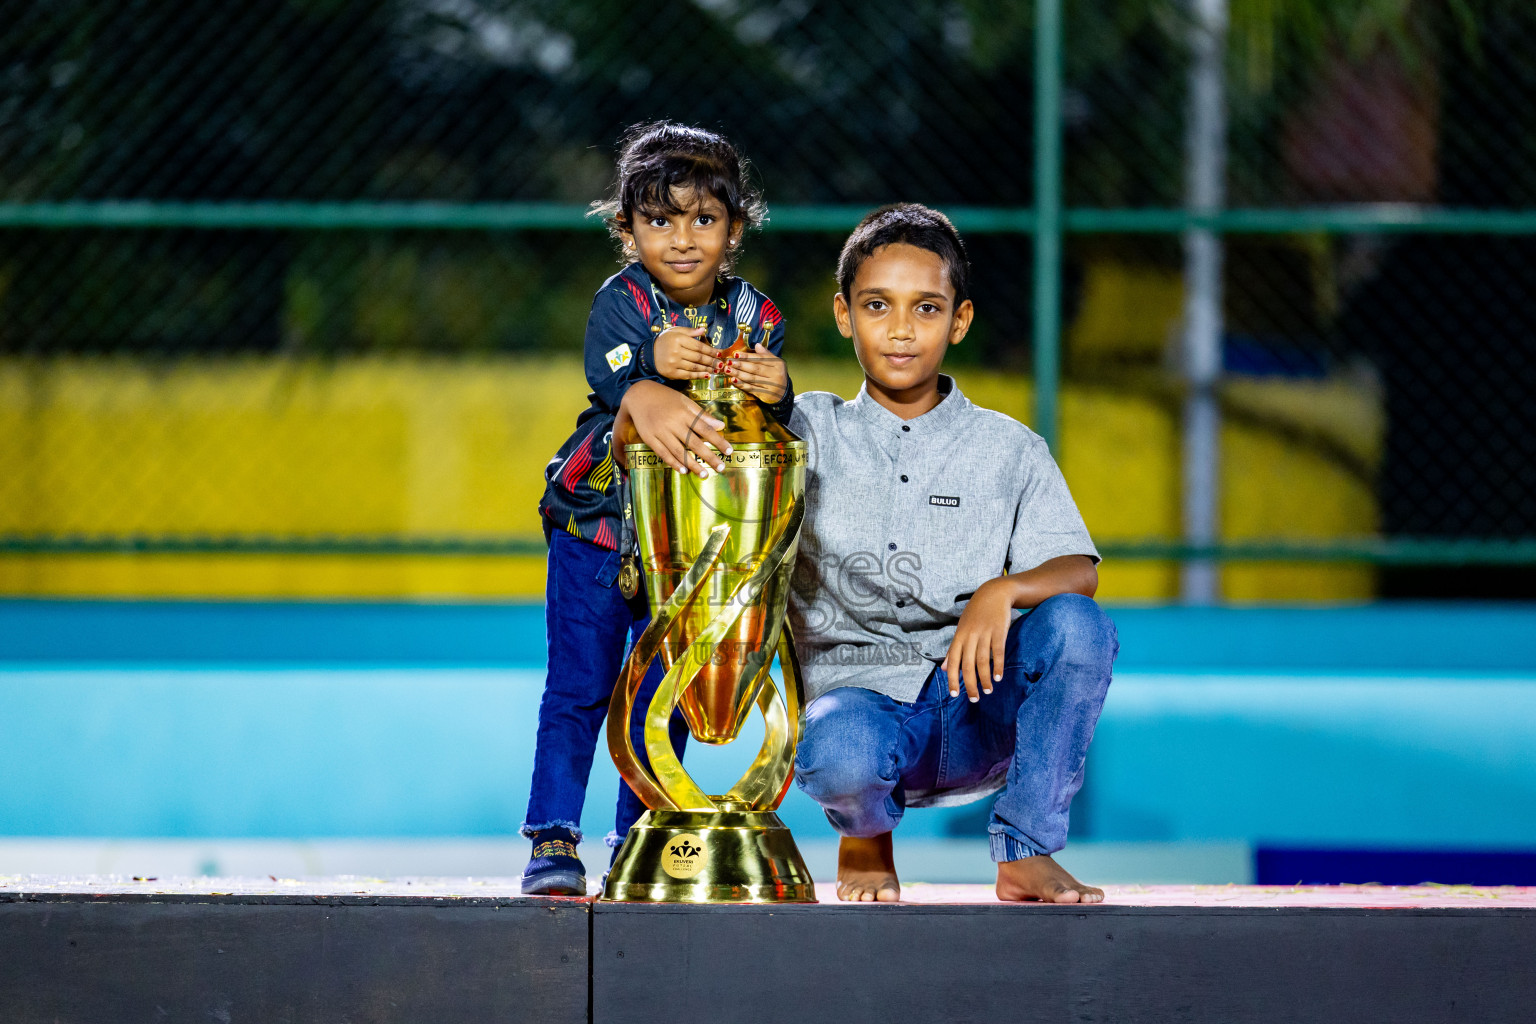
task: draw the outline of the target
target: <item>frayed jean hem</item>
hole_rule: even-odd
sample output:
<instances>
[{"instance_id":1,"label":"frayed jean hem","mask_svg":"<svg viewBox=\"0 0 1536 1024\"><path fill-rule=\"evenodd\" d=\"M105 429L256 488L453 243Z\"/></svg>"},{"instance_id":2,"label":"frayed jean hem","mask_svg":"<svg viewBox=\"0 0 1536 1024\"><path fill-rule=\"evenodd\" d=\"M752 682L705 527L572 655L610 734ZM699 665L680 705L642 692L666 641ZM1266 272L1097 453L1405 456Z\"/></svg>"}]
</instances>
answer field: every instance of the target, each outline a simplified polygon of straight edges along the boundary
<instances>
[{"instance_id":1,"label":"frayed jean hem","mask_svg":"<svg viewBox=\"0 0 1536 1024\"><path fill-rule=\"evenodd\" d=\"M580 842L583 837L578 823L567 820L552 820L547 822L533 823L524 822L519 829L519 833L522 837L531 839L534 834L540 832L554 828L561 828L571 833L576 842Z\"/></svg>"}]
</instances>

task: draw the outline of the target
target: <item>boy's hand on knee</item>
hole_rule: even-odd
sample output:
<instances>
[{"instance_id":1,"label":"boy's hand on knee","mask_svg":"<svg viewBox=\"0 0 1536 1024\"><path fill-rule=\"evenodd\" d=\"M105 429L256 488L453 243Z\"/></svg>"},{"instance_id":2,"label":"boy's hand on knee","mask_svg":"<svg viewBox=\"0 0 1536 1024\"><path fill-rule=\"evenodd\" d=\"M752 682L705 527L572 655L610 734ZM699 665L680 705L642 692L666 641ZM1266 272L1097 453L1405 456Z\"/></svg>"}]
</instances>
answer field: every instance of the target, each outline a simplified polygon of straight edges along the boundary
<instances>
[{"instance_id":1,"label":"boy's hand on knee","mask_svg":"<svg viewBox=\"0 0 1536 1024\"><path fill-rule=\"evenodd\" d=\"M980 693L991 693L993 682L1000 681L1004 666L1007 635L1012 622L1012 608L1029 609L1058 594L1077 593L1092 598L1097 589L1097 571L1093 560L1085 555L1065 555L1050 559L1032 569L988 580L976 590L960 618L953 641L942 666L949 680L951 696L957 696L963 682L972 702L978 700Z\"/></svg>"},{"instance_id":2,"label":"boy's hand on knee","mask_svg":"<svg viewBox=\"0 0 1536 1024\"><path fill-rule=\"evenodd\" d=\"M999 579L988 581L977 588L962 614L951 645L941 666L947 676L950 696L957 696L963 684L970 701L977 702L982 693L991 694L994 683L1002 678L1007 637L1012 616L1013 594Z\"/></svg>"},{"instance_id":3,"label":"boy's hand on knee","mask_svg":"<svg viewBox=\"0 0 1536 1024\"><path fill-rule=\"evenodd\" d=\"M724 465L720 453L731 454L732 448L719 432L725 423L707 415L699 405L685 395L655 381L637 381L626 392L615 421L612 445L616 459L627 468L623 445L639 442L648 446L670 467L680 472L696 472L703 478L708 477L711 470L720 471Z\"/></svg>"},{"instance_id":4,"label":"boy's hand on knee","mask_svg":"<svg viewBox=\"0 0 1536 1024\"><path fill-rule=\"evenodd\" d=\"M719 371L721 365L718 350L702 339L707 332L704 327L688 328L673 326L660 333L655 339L653 352L656 369L664 378L682 380L705 378Z\"/></svg>"}]
</instances>

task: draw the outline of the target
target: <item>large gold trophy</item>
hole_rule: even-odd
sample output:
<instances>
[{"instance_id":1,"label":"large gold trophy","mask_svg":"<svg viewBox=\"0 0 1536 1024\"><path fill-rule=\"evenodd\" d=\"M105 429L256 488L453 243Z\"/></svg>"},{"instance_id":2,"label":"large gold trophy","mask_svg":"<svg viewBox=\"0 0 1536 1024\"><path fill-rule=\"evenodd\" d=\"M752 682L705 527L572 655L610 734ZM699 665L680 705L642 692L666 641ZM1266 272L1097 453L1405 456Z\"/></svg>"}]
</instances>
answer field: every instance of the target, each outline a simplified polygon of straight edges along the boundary
<instances>
[{"instance_id":1,"label":"large gold trophy","mask_svg":"<svg viewBox=\"0 0 1536 1024\"><path fill-rule=\"evenodd\" d=\"M690 382L689 395L725 426L721 431L733 449L722 470L705 478L672 470L645 445L627 445L632 506L653 620L637 641L615 687L608 718L608 745L622 776L650 809L631 830L609 873L604 899L633 902L738 903L816 902L812 881L788 830L774 812L789 787L795 748L803 727L802 688L790 629L783 618L803 510L807 446L750 397L719 376ZM706 795L683 768L671 746L667 723L679 706L694 738L718 745L735 740L755 704L765 717L765 741L745 774L725 795ZM644 718L644 742L652 770L642 767L629 737L636 696L653 657L659 656L667 671ZM784 679L776 684L769 672L776 652Z\"/></svg>"}]
</instances>

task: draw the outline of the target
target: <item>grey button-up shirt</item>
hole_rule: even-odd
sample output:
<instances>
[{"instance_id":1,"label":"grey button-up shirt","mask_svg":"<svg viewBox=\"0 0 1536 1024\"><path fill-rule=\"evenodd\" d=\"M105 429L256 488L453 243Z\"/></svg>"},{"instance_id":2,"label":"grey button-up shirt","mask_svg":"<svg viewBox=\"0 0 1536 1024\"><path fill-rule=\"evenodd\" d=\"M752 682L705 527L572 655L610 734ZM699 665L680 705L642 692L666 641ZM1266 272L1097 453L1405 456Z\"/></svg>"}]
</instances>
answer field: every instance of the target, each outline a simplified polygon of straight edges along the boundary
<instances>
[{"instance_id":1,"label":"grey button-up shirt","mask_svg":"<svg viewBox=\"0 0 1536 1024\"><path fill-rule=\"evenodd\" d=\"M822 391L797 396L790 427L808 442L807 507L788 610L803 668L807 701L841 685L869 688L904 702L914 702L935 665L944 659L963 608L980 583L1004 573L1024 571L1063 554L1099 557L1064 480L1042 439L1016 420L972 404L948 376L942 376L940 404L921 416L905 422L862 391L851 402Z\"/></svg>"}]
</instances>

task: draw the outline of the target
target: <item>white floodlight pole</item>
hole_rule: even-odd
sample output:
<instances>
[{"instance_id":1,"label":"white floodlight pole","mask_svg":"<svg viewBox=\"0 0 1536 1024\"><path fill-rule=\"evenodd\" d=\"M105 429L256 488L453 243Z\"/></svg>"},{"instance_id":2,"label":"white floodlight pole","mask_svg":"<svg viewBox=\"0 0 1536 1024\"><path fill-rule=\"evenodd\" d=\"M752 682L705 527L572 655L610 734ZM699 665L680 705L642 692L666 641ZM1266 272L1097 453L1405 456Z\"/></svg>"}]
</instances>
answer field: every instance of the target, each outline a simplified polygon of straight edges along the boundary
<instances>
[{"instance_id":1,"label":"white floodlight pole","mask_svg":"<svg viewBox=\"0 0 1536 1024\"><path fill-rule=\"evenodd\" d=\"M1183 322L1182 366L1187 390L1182 423L1182 521L1184 542L1193 546L1211 545L1217 540L1220 467L1220 419L1216 391L1222 365L1222 286L1223 244L1220 232L1208 227L1192 227L1185 232L1185 304ZM1216 213L1223 208L1227 137L1224 69L1229 0L1191 0L1189 92L1186 131L1187 188L1186 209L1198 213ZM1184 561L1181 573L1181 598L1188 604L1212 604L1219 598L1218 565L1210 559L1196 558Z\"/></svg>"}]
</instances>

